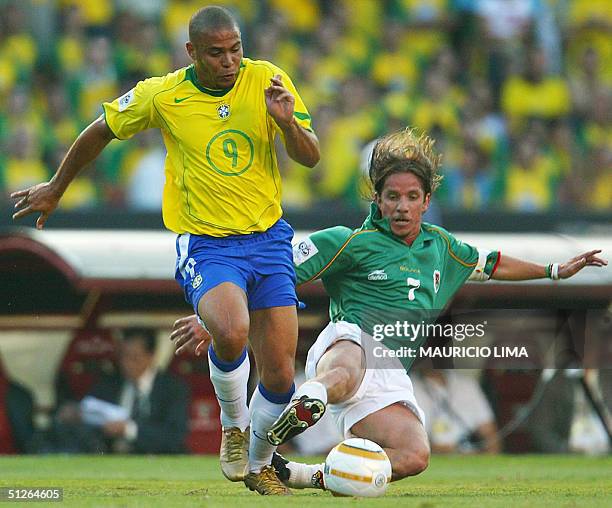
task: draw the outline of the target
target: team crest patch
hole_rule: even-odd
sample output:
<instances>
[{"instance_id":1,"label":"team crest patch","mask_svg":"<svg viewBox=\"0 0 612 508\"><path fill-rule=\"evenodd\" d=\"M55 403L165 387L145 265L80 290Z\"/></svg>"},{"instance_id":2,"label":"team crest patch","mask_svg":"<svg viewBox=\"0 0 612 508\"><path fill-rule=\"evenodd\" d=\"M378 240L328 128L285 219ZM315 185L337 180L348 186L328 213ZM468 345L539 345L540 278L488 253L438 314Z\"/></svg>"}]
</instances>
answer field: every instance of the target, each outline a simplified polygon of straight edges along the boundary
<instances>
[{"instance_id":1,"label":"team crest patch","mask_svg":"<svg viewBox=\"0 0 612 508\"><path fill-rule=\"evenodd\" d=\"M439 270L435 270L433 274L433 285L435 293L438 293L440 286L440 281L441 277L440 272Z\"/></svg>"},{"instance_id":2,"label":"team crest patch","mask_svg":"<svg viewBox=\"0 0 612 508\"><path fill-rule=\"evenodd\" d=\"M203 280L203 279L200 273L198 273L194 278L191 283L193 289L196 289L202 284Z\"/></svg>"},{"instance_id":3,"label":"team crest patch","mask_svg":"<svg viewBox=\"0 0 612 508\"><path fill-rule=\"evenodd\" d=\"M227 119L230 115L230 108L229 104L225 103L223 103L217 107L217 111L219 118L223 119L223 120Z\"/></svg>"},{"instance_id":4,"label":"team crest patch","mask_svg":"<svg viewBox=\"0 0 612 508\"><path fill-rule=\"evenodd\" d=\"M318 253L318 250L316 246L309 237L305 240L301 241L293 246L293 261L296 266L300 265Z\"/></svg>"}]
</instances>

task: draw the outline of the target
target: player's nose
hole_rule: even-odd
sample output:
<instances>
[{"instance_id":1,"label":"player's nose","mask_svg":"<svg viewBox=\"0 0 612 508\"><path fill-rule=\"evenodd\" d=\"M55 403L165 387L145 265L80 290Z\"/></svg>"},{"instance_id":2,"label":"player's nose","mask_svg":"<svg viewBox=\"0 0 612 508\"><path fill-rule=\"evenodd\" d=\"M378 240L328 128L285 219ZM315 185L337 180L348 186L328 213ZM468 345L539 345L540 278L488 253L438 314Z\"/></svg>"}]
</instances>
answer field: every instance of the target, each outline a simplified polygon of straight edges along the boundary
<instances>
[{"instance_id":1,"label":"player's nose","mask_svg":"<svg viewBox=\"0 0 612 508\"><path fill-rule=\"evenodd\" d=\"M409 205L409 200L406 198L400 198L397 202L397 211L400 212L404 213L408 212L410 208Z\"/></svg>"},{"instance_id":2,"label":"player's nose","mask_svg":"<svg viewBox=\"0 0 612 508\"><path fill-rule=\"evenodd\" d=\"M232 61L231 56L225 53L224 53L221 58L221 63L223 67L228 68L232 66Z\"/></svg>"}]
</instances>

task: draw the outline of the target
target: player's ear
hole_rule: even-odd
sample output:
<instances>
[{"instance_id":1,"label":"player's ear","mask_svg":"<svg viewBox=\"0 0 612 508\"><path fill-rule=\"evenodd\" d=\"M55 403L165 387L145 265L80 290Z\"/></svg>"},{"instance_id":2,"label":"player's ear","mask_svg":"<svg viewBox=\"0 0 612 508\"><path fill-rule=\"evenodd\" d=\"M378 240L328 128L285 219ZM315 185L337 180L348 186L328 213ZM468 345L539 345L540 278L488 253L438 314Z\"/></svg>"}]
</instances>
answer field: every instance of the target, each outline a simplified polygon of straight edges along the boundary
<instances>
[{"instance_id":1,"label":"player's ear","mask_svg":"<svg viewBox=\"0 0 612 508\"><path fill-rule=\"evenodd\" d=\"M191 42L192 41L187 41L185 45L187 53L192 60L195 60L195 53L193 45Z\"/></svg>"},{"instance_id":2,"label":"player's ear","mask_svg":"<svg viewBox=\"0 0 612 508\"><path fill-rule=\"evenodd\" d=\"M429 207L430 203L431 193L429 193L425 195L425 196L422 207L422 211L423 213L426 212Z\"/></svg>"}]
</instances>

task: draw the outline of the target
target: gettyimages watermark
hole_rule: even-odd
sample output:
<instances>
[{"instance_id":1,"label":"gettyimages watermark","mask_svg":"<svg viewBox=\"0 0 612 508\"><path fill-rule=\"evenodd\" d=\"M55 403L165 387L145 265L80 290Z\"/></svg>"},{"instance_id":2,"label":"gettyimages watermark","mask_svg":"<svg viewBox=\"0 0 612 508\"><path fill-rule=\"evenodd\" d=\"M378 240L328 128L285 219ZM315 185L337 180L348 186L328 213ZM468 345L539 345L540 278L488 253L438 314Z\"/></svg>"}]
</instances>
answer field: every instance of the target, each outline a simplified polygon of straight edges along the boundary
<instances>
[{"instance_id":1,"label":"gettyimages watermark","mask_svg":"<svg viewBox=\"0 0 612 508\"><path fill-rule=\"evenodd\" d=\"M373 326L372 340L380 342L386 339L405 339L412 345L401 346L395 349L390 349L384 345L374 346L372 350L373 356L379 358L408 358L412 359L439 358L470 358L474 359L481 358L485 359L494 358L529 358L528 346L493 346L460 344L467 339L485 338L485 331L488 323L486 320L480 323L413 323L397 321L395 323L379 324ZM431 338L445 338L458 343L449 346L421 345L415 347L414 343L422 337Z\"/></svg>"},{"instance_id":2,"label":"gettyimages watermark","mask_svg":"<svg viewBox=\"0 0 612 508\"><path fill-rule=\"evenodd\" d=\"M558 310L484 309L446 313L439 320L436 311L394 312L390 310L364 312L362 323L361 344L365 352L369 368L400 368L409 369L420 364L429 368L450 368L527 369L556 368L612 368L612 317L606 309L590 310Z\"/></svg>"},{"instance_id":3,"label":"gettyimages watermark","mask_svg":"<svg viewBox=\"0 0 612 508\"><path fill-rule=\"evenodd\" d=\"M396 321L395 323L381 324L373 324L372 337L375 341L380 341L390 337L402 337L412 342L416 341L420 336L431 337L441 337L452 338L457 341L462 341L467 338L482 337L485 335L485 329L487 321L475 324L427 323L423 321L416 323L405 321Z\"/></svg>"}]
</instances>

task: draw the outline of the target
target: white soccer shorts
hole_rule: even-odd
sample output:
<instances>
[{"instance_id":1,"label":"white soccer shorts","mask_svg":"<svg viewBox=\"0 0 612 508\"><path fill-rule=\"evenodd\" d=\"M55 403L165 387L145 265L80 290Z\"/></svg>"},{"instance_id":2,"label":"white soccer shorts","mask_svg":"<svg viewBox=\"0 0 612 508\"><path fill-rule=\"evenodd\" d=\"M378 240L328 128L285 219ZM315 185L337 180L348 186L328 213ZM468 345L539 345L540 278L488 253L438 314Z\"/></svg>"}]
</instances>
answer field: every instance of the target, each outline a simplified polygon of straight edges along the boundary
<instances>
[{"instance_id":1,"label":"white soccer shorts","mask_svg":"<svg viewBox=\"0 0 612 508\"><path fill-rule=\"evenodd\" d=\"M412 382L404 369L366 368L366 372L356 393L348 400L339 404L328 404L327 409L336 422L339 429L346 439L354 437L350 431L352 426L370 414L397 402L402 403L414 413L425 427L425 416L423 411L419 406L414 395ZM342 321L334 323L330 322L320 334L308 353L305 369L307 380L316 377L316 366L323 355L337 340L349 340L361 346L363 332L357 325Z\"/></svg>"}]
</instances>

